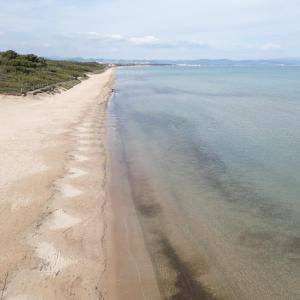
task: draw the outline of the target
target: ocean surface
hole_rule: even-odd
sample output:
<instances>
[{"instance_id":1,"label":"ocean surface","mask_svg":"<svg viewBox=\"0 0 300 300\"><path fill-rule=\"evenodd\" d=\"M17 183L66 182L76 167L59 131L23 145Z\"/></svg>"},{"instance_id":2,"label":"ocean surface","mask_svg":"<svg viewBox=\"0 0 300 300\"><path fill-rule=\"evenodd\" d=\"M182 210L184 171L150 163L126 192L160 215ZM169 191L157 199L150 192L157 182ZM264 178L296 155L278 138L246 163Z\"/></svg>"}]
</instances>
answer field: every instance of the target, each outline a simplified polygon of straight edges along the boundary
<instances>
[{"instance_id":1,"label":"ocean surface","mask_svg":"<svg viewBox=\"0 0 300 300\"><path fill-rule=\"evenodd\" d=\"M125 67L116 69L115 92L108 106L108 126L109 136L118 141L119 153L111 158L122 160L144 238L152 263L163 299L274 299L300 299L300 67L200 67L154 66L150 67Z\"/></svg>"}]
</instances>

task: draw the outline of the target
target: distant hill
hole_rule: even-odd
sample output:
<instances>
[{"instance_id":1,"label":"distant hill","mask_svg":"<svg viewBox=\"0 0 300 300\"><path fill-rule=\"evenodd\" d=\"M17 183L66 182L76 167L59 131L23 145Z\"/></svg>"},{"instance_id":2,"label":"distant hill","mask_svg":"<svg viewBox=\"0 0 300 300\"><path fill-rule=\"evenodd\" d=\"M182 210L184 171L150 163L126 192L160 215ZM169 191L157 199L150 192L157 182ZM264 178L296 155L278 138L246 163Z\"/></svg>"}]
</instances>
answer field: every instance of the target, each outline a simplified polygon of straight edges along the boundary
<instances>
[{"instance_id":1,"label":"distant hill","mask_svg":"<svg viewBox=\"0 0 300 300\"><path fill-rule=\"evenodd\" d=\"M85 78L87 73L102 72L107 66L94 62L87 62L67 61L51 60L40 57L33 54L21 55L11 50L4 52L0 52L0 93L7 94L25 94L31 91L38 90L46 92L52 91L59 86L60 87L68 89L75 85Z\"/></svg>"},{"instance_id":2,"label":"distant hill","mask_svg":"<svg viewBox=\"0 0 300 300\"><path fill-rule=\"evenodd\" d=\"M146 64L157 65L176 65L199 66L260 66L300 66L300 58L281 58L275 59L243 60L217 59L207 59L185 60L137 60L115 59L91 58L74 57L70 58L51 57L51 59L60 59L76 61L83 62L92 61L102 63L108 63L126 65L131 64L142 65Z\"/></svg>"}]
</instances>

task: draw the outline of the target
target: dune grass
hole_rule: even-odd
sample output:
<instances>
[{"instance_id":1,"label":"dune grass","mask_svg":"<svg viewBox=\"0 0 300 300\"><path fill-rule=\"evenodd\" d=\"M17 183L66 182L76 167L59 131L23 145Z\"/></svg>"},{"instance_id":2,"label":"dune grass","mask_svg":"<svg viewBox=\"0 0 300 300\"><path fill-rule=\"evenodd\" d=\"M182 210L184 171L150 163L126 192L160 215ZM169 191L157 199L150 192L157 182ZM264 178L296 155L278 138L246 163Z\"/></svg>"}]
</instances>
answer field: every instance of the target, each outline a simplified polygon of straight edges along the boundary
<instances>
[{"instance_id":1,"label":"dune grass","mask_svg":"<svg viewBox=\"0 0 300 300\"><path fill-rule=\"evenodd\" d=\"M68 89L77 84L87 77L87 73L99 73L104 71L107 67L107 65L90 62L58 61L45 59L32 54L26 55L20 55L10 49L9 51L4 52L0 52L0 93L18 95L25 94L31 91L35 91L40 90L44 92L51 91L58 87Z\"/></svg>"}]
</instances>

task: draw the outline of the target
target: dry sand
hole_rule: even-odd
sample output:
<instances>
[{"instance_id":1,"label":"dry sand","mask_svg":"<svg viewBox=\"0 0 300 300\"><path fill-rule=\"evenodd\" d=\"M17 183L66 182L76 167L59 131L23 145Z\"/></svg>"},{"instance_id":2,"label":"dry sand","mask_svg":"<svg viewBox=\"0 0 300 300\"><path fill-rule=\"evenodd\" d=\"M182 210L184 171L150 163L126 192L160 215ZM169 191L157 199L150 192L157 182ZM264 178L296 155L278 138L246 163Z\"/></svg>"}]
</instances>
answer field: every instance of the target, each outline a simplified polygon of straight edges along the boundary
<instances>
[{"instance_id":1,"label":"dry sand","mask_svg":"<svg viewBox=\"0 0 300 300\"><path fill-rule=\"evenodd\" d=\"M106 192L107 163L105 145L105 131L104 122L106 101L110 93L113 79L113 70L111 69L102 74L93 75L87 80L71 89L60 94L22 97L0 96L0 244L0 299L18 300L33 299L108 299L106 239L107 225L110 216L110 205L107 201Z\"/></svg>"}]
</instances>

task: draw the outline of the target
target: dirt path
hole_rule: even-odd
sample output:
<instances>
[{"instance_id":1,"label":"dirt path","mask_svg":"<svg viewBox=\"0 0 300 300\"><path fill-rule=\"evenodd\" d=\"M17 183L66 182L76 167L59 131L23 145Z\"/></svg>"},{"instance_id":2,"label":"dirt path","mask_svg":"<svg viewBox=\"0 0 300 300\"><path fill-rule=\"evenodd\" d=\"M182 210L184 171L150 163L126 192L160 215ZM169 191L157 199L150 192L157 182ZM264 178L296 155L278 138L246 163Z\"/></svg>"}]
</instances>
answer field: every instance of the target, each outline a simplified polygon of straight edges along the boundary
<instances>
[{"instance_id":1,"label":"dirt path","mask_svg":"<svg viewBox=\"0 0 300 300\"><path fill-rule=\"evenodd\" d=\"M95 75L68 91L55 95L36 96L23 98L17 97L0 96L0 244L0 299L18 300L33 299L104 299L106 295L106 257L105 248L107 220L111 211L105 196L106 168L106 155L104 143L105 128L104 123L106 100L110 92L113 79L113 70L109 70L102 74Z\"/></svg>"}]
</instances>

